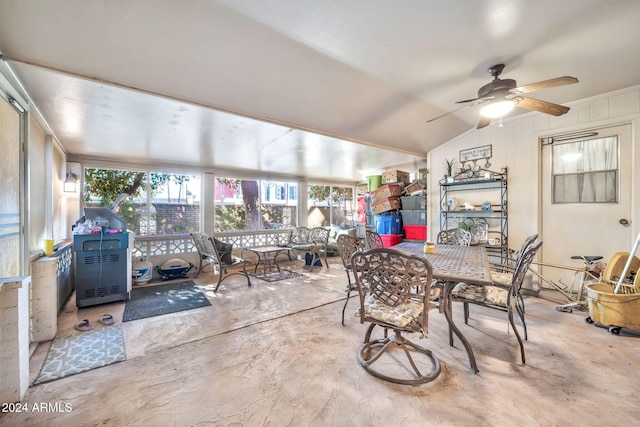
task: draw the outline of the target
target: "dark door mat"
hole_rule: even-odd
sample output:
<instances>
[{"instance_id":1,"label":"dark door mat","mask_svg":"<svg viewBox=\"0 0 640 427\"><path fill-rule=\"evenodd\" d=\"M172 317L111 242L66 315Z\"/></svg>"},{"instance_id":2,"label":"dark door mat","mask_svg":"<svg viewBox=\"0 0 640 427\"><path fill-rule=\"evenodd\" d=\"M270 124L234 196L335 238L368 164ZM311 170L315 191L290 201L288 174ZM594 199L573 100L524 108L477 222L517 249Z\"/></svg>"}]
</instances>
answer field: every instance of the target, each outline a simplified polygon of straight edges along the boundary
<instances>
[{"instance_id":1,"label":"dark door mat","mask_svg":"<svg viewBox=\"0 0 640 427\"><path fill-rule=\"evenodd\" d=\"M186 281L188 282L175 283L137 288L132 289L131 293L131 297L126 303L123 318L123 322L162 315L187 310L208 306L212 305L202 291L197 287L193 281Z\"/></svg>"}]
</instances>

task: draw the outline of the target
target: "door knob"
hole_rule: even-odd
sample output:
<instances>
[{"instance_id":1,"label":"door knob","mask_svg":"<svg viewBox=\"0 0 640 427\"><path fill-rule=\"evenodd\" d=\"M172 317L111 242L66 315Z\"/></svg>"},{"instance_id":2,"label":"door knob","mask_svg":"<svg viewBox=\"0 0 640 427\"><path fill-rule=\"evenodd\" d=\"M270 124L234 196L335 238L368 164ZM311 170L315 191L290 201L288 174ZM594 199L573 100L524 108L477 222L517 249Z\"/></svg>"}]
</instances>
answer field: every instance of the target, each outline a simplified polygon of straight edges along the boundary
<instances>
[{"instance_id":1,"label":"door knob","mask_svg":"<svg viewBox=\"0 0 640 427\"><path fill-rule=\"evenodd\" d=\"M629 225L629 221L627 219L623 218L619 220L619 223L624 226L625 226Z\"/></svg>"}]
</instances>

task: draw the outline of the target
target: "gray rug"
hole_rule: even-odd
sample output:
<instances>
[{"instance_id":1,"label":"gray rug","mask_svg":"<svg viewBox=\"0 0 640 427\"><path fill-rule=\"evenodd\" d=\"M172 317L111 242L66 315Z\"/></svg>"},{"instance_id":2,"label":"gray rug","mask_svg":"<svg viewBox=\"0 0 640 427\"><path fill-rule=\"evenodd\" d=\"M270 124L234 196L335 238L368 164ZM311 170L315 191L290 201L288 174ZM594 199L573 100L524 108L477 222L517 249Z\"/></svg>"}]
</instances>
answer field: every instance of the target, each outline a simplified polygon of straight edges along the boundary
<instances>
[{"instance_id":1,"label":"gray rug","mask_svg":"<svg viewBox=\"0 0 640 427\"><path fill-rule=\"evenodd\" d=\"M211 304L202 291L197 287L193 281L182 282L134 288L131 293L131 297L126 302L123 318L123 322L162 315L201 307L210 306Z\"/></svg>"},{"instance_id":2,"label":"gray rug","mask_svg":"<svg viewBox=\"0 0 640 427\"><path fill-rule=\"evenodd\" d=\"M44 364L34 384L38 384L55 380L72 375L109 365L118 362L126 360L124 341L121 326L117 325L79 333L70 336L56 337L53 342L46 357Z\"/></svg>"}]
</instances>

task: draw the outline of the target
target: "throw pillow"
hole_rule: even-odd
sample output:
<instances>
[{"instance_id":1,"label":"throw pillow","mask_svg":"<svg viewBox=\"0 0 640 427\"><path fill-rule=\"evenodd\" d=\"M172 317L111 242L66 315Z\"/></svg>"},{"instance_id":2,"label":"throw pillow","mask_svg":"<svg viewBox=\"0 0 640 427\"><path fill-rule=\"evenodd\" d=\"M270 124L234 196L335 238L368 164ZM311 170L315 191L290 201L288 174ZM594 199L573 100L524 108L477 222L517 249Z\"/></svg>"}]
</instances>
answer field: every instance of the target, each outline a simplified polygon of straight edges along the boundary
<instances>
[{"instance_id":1,"label":"throw pillow","mask_svg":"<svg viewBox=\"0 0 640 427\"><path fill-rule=\"evenodd\" d=\"M214 238L213 239L217 251L221 258L221 262L224 264L233 264L232 253L233 245L231 244L225 243Z\"/></svg>"}]
</instances>

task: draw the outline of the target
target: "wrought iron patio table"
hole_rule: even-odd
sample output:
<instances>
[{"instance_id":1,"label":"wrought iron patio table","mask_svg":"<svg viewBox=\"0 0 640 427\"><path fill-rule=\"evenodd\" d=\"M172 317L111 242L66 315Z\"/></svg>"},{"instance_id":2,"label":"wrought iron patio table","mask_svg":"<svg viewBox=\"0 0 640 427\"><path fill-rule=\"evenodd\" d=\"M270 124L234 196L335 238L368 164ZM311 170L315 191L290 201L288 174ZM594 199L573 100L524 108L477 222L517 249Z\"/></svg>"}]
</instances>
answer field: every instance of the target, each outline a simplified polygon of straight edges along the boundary
<instances>
[{"instance_id":1,"label":"wrought iron patio table","mask_svg":"<svg viewBox=\"0 0 640 427\"><path fill-rule=\"evenodd\" d=\"M257 257L257 261L254 267L254 273L255 277L265 276L270 273L281 272L280 266L277 264L277 256L289 249L277 246L260 246L258 247L251 247L243 248L242 254L242 258L246 259L243 252L248 251L253 252ZM259 269L261 273L258 273Z\"/></svg>"},{"instance_id":2,"label":"wrought iron patio table","mask_svg":"<svg viewBox=\"0 0 640 427\"><path fill-rule=\"evenodd\" d=\"M433 269L433 278L444 284L440 306L450 327L462 343L467 353L471 368L475 373L479 372L473 351L468 341L453 321L449 299L455 285L460 282L479 285L492 285L491 275L486 248L481 246L436 245L436 253L427 255L423 250L424 244L419 242L403 242L392 247L392 249L415 255L423 256L429 261Z\"/></svg>"}]
</instances>

